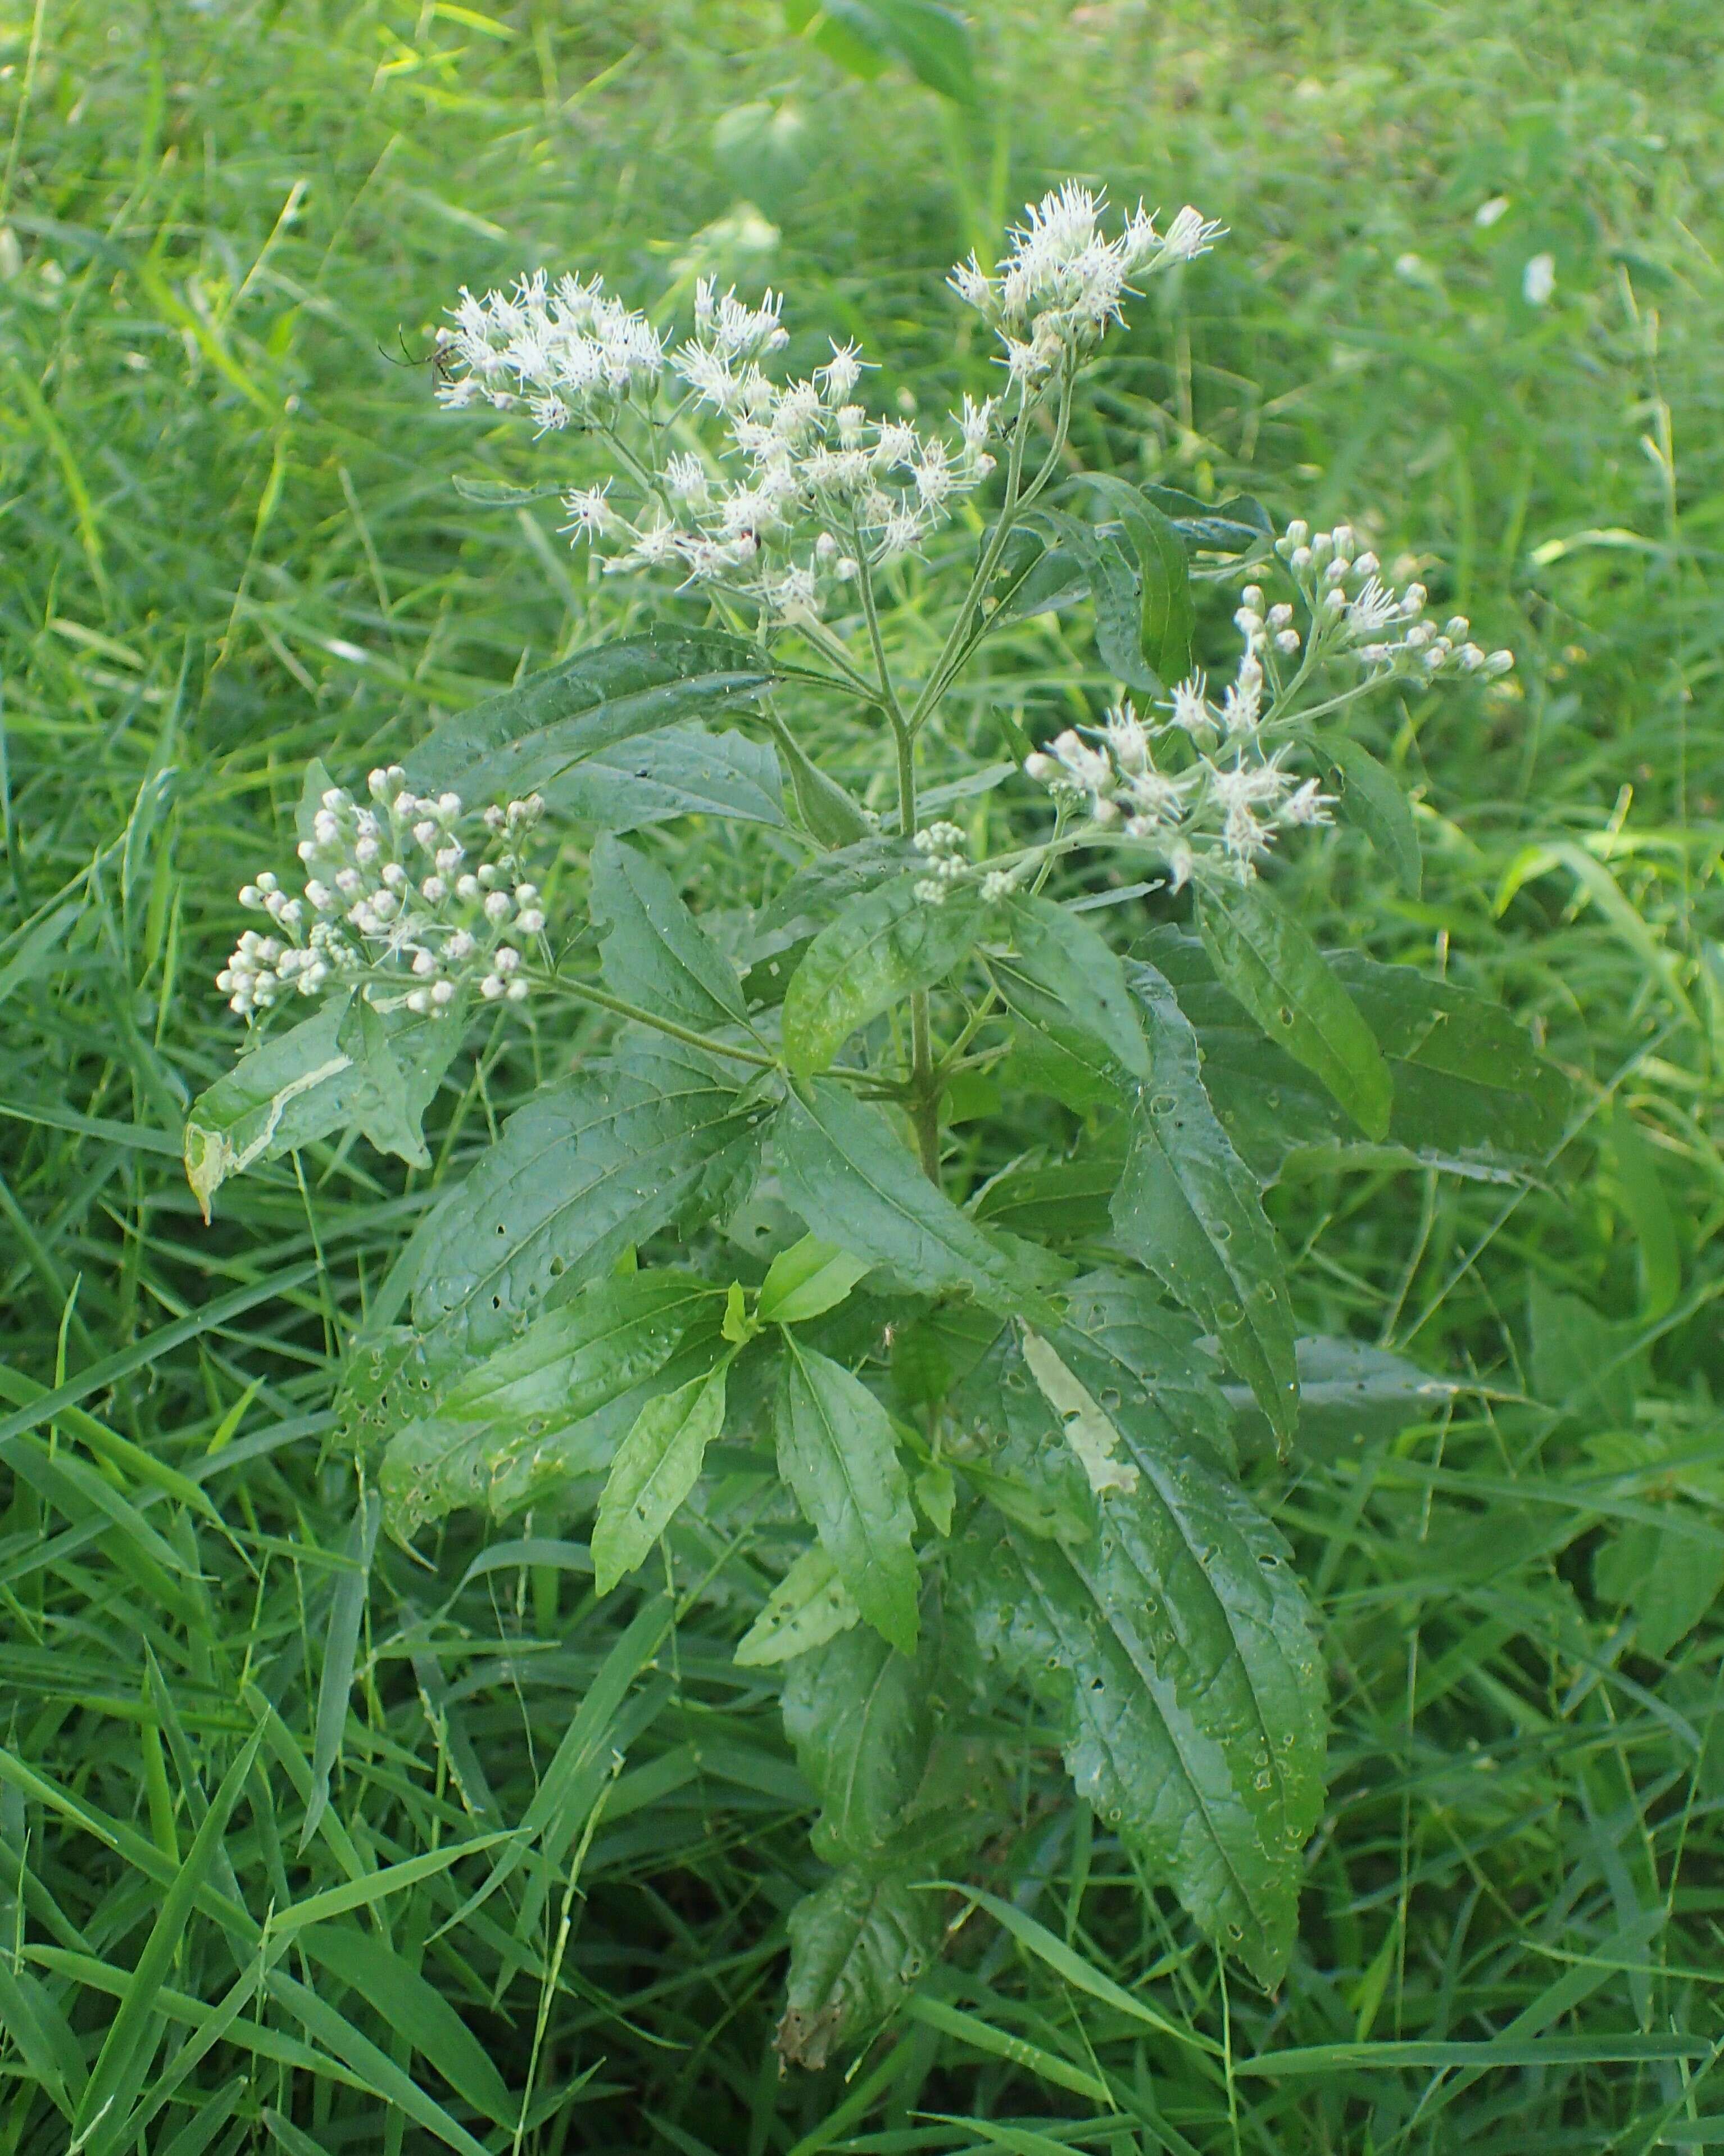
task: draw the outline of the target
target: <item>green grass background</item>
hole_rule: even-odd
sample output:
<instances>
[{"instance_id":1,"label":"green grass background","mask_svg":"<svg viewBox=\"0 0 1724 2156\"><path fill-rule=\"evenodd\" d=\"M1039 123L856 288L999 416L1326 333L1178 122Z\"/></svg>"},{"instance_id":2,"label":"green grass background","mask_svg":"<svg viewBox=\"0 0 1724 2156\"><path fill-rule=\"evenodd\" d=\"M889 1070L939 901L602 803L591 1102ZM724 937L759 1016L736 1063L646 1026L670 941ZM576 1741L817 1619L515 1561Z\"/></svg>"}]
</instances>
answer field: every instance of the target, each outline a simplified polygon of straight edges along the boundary
<instances>
[{"instance_id":1,"label":"green grass background","mask_svg":"<svg viewBox=\"0 0 1724 2156\"><path fill-rule=\"evenodd\" d=\"M0 2147L240 2150L1642 2151L1724 2143L1724 92L1717 24L1703 0L985 0L977 9L987 104L960 116L902 77L860 85L787 39L777 8L728 1L9 7L0 22ZM459 470L522 480L542 471L523 434L437 416L425 357L439 309L518 267L603 268L633 300L667 306L698 268L785 286L809 340L857 333L881 366L870 392L937 408L986 372L959 341L945 266L1026 197L1074 172L1226 219L1232 236L1138 310L1093 400L1085 454L1200 492L1257 491L1280 515L1362 522L1385 560L1414 557L1442 612L1459 607L1521 670L1492 690L1407 704L1373 721L1373 746L1421 790L1425 886L1414 898L1352 834L1309 847L1285 875L1330 939L1399 957L1500 996L1576 1079L1584 1116L1548 1187L1526 1194L1415 1173L1316 1178L1274 1200L1310 1327L1395 1348L1480 1388L1399 1431L1358 1418L1340 1442L1310 1443L1262 1493L1292 1536L1320 1607L1334 1699L1331 1799L1310 1853L1301 1946L1273 1999L1230 1975L1063 1796L1043 1735L1021 1726L1020 1830L987 1851L979 1876L1039 1932L977 1914L910 2012L849 2070L781 2080L771 2044L787 1912L818 1871L775 1706L728 1658L744 1615L719 1596L632 1673L631 1607L598 1609L566 1545L464 1574L488 1538L473 1522L425 1567L385 1550L367 1605L349 1553L351 1466L325 1450L341 1342L435 1178L410 1175L357 1146L318 1148L223 1193L213 1228L198 1223L177 1133L188 1096L228 1066L238 1023L208 985L236 928L238 885L289 850L305 762L321 753L342 777L399 750L440 713L640 618L555 532L554 508L484 510L451 487ZM950 721L946 752L998 753L990 704L1006 701L1034 732L1094 708L1093 660L1050 627ZM491 1859L436 1855L477 1831L542 1822L538 1796L577 1712L585 1770L536 1922L514 1887L469 1909ZM435 1118L440 1173L567 1040L493 1053ZM689 833L682 872L721 904L741 889L733 840ZM258 1928L347 1887L262 1973ZM912 652L924 632L913 584L890 633ZM1555 259L1542 307L1522 296L1530 257ZM1143 2004L1220 2049L1146 2025Z\"/></svg>"}]
</instances>

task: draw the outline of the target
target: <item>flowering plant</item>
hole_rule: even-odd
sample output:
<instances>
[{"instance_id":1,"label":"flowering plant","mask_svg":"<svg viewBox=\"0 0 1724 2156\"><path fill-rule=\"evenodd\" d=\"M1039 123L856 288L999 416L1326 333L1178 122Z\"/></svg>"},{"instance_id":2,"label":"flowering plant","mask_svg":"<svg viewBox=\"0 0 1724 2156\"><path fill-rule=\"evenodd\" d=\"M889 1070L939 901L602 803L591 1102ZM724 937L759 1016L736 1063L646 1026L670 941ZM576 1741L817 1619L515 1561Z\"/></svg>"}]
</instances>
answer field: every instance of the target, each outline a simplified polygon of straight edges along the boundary
<instances>
[{"instance_id":1,"label":"flowering plant","mask_svg":"<svg viewBox=\"0 0 1724 2156\"><path fill-rule=\"evenodd\" d=\"M586 1519L600 1597L663 1548L669 1592L643 1604L649 1652L687 1597L716 1594L745 1613L736 1661L782 1686L786 1728L821 1805L814 1847L834 1870L795 1912L783 2052L813 2063L878 2023L939 1942L935 1878L963 1868L1013 1810L990 1734L1019 1686L1107 1832L1266 1984L1290 1951L1302 1853L1323 1797L1324 1699L1311 1617L1284 1543L1240 1477L1250 1430L1292 1441L1301 1401L1369 1370L1347 1343L1301 1339L1265 1190L1304 1165L1422 1163L1501 1179L1535 1170L1562 1129L1562 1087L1500 1012L1450 984L1318 947L1261 874L1272 853L1341 810L1415 881L1417 830L1396 780L1346 732L1355 704L1396 685L1486 678L1505 669L1341 524L1328 531L1074 468L1071 415L1105 335L1142 281L1208 249L1219 229L1188 208L1162 229L1070 183L1030 209L993 270L971 259L951 281L998 340L998 393L966 394L945 430L870 414L853 344L792 375L782 305L696 286L691 334L674 346L593 279L461 297L439 357L444 403L522 413L548 444L577 434L610 469L566 493L571 531L613 576L657 576L668 608L659 627L589 650L439 726L355 797L314 766L300 814L301 894L264 873L239 895L268 924L244 933L218 983L257 1037L191 1114L187 1168L205 1212L226 1177L341 1130L427 1166L420 1123L475 1015L536 1025L554 1063L560 1012L584 1013L574 1050L444 1189L351 1339L339 1404L370 1519L406 1543L470 1512ZM1090 622L1112 704L1036 748L1005 721L1011 761L978 766L947 710L979 652L1052 612ZM697 916L655 831L694 817L735 826L754 903ZM1218 694L1193 662L1202 588L1236 579L1238 653ZM865 777L849 787L811 749L805 716L840 710ZM895 649L891 604L920 555L917 647Z\"/></svg>"}]
</instances>

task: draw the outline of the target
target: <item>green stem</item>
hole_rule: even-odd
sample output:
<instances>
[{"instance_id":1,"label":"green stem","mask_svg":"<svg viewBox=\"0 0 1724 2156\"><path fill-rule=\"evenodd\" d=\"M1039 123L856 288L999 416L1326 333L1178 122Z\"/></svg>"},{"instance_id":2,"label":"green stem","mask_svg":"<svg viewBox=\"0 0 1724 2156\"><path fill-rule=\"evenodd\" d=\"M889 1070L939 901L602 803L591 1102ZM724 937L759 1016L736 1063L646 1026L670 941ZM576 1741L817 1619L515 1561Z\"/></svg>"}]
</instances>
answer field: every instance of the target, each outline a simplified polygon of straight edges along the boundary
<instances>
[{"instance_id":1,"label":"green stem","mask_svg":"<svg viewBox=\"0 0 1724 2156\"><path fill-rule=\"evenodd\" d=\"M530 975L539 985L556 989L709 1053L767 1069L779 1068L779 1060L769 1054L723 1041L685 1027L613 995L591 984L555 973Z\"/></svg>"}]
</instances>

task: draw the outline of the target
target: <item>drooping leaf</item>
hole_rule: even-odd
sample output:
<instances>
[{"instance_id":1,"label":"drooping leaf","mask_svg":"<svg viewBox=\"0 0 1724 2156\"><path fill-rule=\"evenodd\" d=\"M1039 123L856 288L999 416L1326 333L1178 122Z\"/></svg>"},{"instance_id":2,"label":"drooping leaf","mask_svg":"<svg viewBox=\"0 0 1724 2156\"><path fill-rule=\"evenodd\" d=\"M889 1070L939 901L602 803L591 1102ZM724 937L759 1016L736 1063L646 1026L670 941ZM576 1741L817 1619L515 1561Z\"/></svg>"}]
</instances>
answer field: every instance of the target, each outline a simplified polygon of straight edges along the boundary
<instances>
[{"instance_id":1,"label":"drooping leaf","mask_svg":"<svg viewBox=\"0 0 1724 2156\"><path fill-rule=\"evenodd\" d=\"M470 803L508 799L537 791L562 806L559 783L575 766L602 752L698 716L712 716L753 697L774 678L754 647L721 632L658 630L594 647L440 724L405 760L409 784L423 792L455 791Z\"/></svg>"},{"instance_id":2,"label":"drooping leaf","mask_svg":"<svg viewBox=\"0 0 1724 2156\"><path fill-rule=\"evenodd\" d=\"M1131 1147L1111 1208L1118 1240L1214 1331L1226 1357L1250 1384L1279 1435L1290 1438L1296 1424L1297 1400L1293 1322L1279 1245L1262 1209L1256 1181L1234 1152L1203 1086L1196 1036L1162 977L1144 964L1133 975L1133 988L1151 1021L1152 1076L1139 1091L1132 1111Z\"/></svg>"},{"instance_id":3,"label":"drooping leaf","mask_svg":"<svg viewBox=\"0 0 1724 2156\"><path fill-rule=\"evenodd\" d=\"M772 746L733 732L714 736L698 726L678 726L597 752L564 773L547 797L553 808L569 819L620 834L693 814L780 827L784 822L780 768Z\"/></svg>"},{"instance_id":4,"label":"drooping leaf","mask_svg":"<svg viewBox=\"0 0 1724 2156\"><path fill-rule=\"evenodd\" d=\"M357 1455L369 1455L409 1422L432 1414L446 1387L469 1365L464 1355L433 1353L422 1336L411 1327L392 1327L356 1341L345 1367L334 1404L338 1437L344 1446Z\"/></svg>"},{"instance_id":5,"label":"drooping leaf","mask_svg":"<svg viewBox=\"0 0 1724 2156\"><path fill-rule=\"evenodd\" d=\"M971 33L961 16L936 0L785 0L785 22L793 33L807 38L849 72L871 80L892 60L901 62L924 86L961 104L973 105L977 98Z\"/></svg>"},{"instance_id":6,"label":"drooping leaf","mask_svg":"<svg viewBox=\"0 0 1724 2156\"><path fill-rule=\"evenodd\" d=\"M884 1639L909 1652L916 1640L918 1575L913 1546L915 1526L906 1478L888 1414L872 1394L844 1368L787 1333L774 1417L779 1466L863 1615Z\"/></svg>"},{"instance_id":7,"label":"drooping leaf","mask_svg":"<svg viewBox=\"0 0 1724 2156\"><path fill-rule=\"evenodd\" d=\"M788 1919L792 1952L786 2007L774 2042L782 2061L818 2071L836 2051L868 2035L895 2010L937 1952L942 1914L938 1896L916 1890L906 1878L850 1865L797 1905Z\"/></svg>"},{"instance_id":8,"label":"drooping leaf","mask_svg":"<svg viewBox=\"0 0 1724 2156\"><path fill-rule=\"evenodd\" d=\"M761 1323L794 1324L809 1321L840 1304L869 1269L865 1262L810 1235L774 1256L760 1290L756 1312Z\"/></svg>"},{"instance_id":9,"label":"drooping leaf","mask_svg":"<svg viewBox=\"0 0 1724 2156\"><path fill-rule=\"evenodd\" d=\"M306 1021L253 1049L194 1102L185 1127L184 1153L187 1177L207 1223L213 1194L223 1181L252 1166L322 1137L346 1121L359 1085L353 1056L339 1042L346 1006L337 998Z\"/></svg>"},{"instance_id":10,"label":"drooping leaf","mask_svg":"<svg viewBox=\"0 0 1724 2156\"><path fill-rule=\"evenodd\" d=\"M928 1657L898 1650L867 1626L858 1625L799 1657L787 1671L782 1702L785 1726L803 1772L820 1797L823 1809L813 1835L815 1852L833 1864L875 1857L894 1840L924 1778L934 1730Z\"/></svg>"},{"instance_id":11,"label":"drooping leaf","mask_svg":"<svg viewBox=\"0 0 1724 2156\"><path fill-rule=\"evenodd\" d=\"M602 1596L643 1561L698 1480L706 1447L723 1425L726 1363L721 1361L715 1369L646 1404L618 1450L599 1503L592 1539L596 1591Z\"/></svg>"},{"instance_id":12,"label":"drooping leaf","mask_svg":"<svg viewBox=\"0 0 1724 2156\"><path fill-rule=\"evenodd\" d=\"M1046 529L1055 546L1081 566L1095 604L1096 649L1107 672L1138 694L1156 696L1164 690L1161 678L1143 654L1144 600L1134 549L1117 537L1103 536L1095 525L1061 511L1039 507L1031 513L1031 521Z\"/></svg>"},{"instance_id":13,"label":"drooping leaf","mask_svg":"<svg viewBox=\"0 0 1724 2156\"><path fill-rule=\"evenodd\" d=\"M988 1507L974 1513L954 1547L952 1582L984 1650L1055 1700L1068 1718L1067 1762L1081 1791L1150 1870L1167 1879L1197 1920L1232 1948L1266 1984L1277 1979L1290 1946L1304 1841L1316 1825L1323 1797L1324 1717L1321 1675L1302 1595L1280 1537L1204 1448L1154 1439L1151 1424L1090 1403L1114 1426L1113 1456L1137 1469L1136 1481L1095 1491L1054 1414L1010 1348L986 1364L966 1396L971 1416L997 1434L996 1464L1050 1491L1085 1524L1084 1533L1038 1537Z\"/></svg>"},{"instance_id":14,"label":"drooping leaf","mask_svg":"<svg viewBox=\"0 0 1724 2156\"><path fill-rule=\"evenodd\" d=\"M1417 897L1422 886L1422 859L1415 821L1403 788L1369 752L1338 729L1317 737L1314 745L1328 767L1331 783L1335 786L1342 815L1362 829L1408 895Z\"/></svg>"},{"instance_id":15,"label":"drooping leaf","mask_svg":"<svg viewBox=\"0 0 1724 2156\"><path fill-rule=\"evenodd\" d=\"M917 878L907 875L856 896L814 937L790 983L783 1004L782 1038L791 1070L804 1076L826 1068L849 1035L919 990L933 987L950 975L972 947L983 921L983 908L973 891L959 891L938 906L916 896Z\"/></svg>"},{"instance_id":16,"label":"drooping leaf","mask_svg":"<svg viewBox=\"0 0 1724 2156\"><path fill-rule=\"evenodd\" d=\"M740 1666L767 1667L808 1653L860 1621L860 1614L849 1594L829 1553L818 1543L799 1556L770 1595L765 1607L737 1646L734 1658Z\"/></svg>"},{"instance_id":17,"label":"drooping leaf","mask_svg":"<svg viewBox=\"0 0 1724 2156\"><path fill-rule=\"evenodd\" d=\"M671 1045L628 1050L543 1091L509 1120L501 1136L427 1226L413 1293L414 1320L420 1331L476 1355L500 1345L523 1326L555 1282L566 1292L605 1270L622 1251L678 1215L703 1188L714 1188L752 1152L764 1106L738 1091L719 1062L697 1050Z\"/></svg>"},{"instance_id":18,"label":"drooping leaf","mask_svg":"<svg viewBox=\"0 0 1724 2156\"><path fill-rule=\"evenodd\" d=\"M1375 1039L1340 979L1301 925L1259 880L1244 886L1207 886L1199 896L1198 920L1204 943L1221 981L1248 1009L1270 1040L1316 1074L1368 1137L1381 1140L1388 1132L1393 1085Z\"/></svg>"},{"instance_id":19,"label":"drooping leaf","mask_svg":"<svg viewBox=\"0 0 1724 2156\"><path fill-rule=\"evenodd\" d=\"M690 1028L707 1031L733 1024L747 1025L747 1014L735 967L695 921L664 869L608 832L600 838L592 855L592 913L601 935L603 971L607 984L617 996Z\"/></svg>"},{"instance_id":20,"label":"drooping leaf","mask_svg":"<svg viewBox=\"0 0 1724 2156\"><path fill-rule=\"evenodd\" d=\"M803 1095L788 1098L773 1126L773 1150L783 1195L817 1235L871 1265L885 1265L908 1286L931 1295L967 1291L988 1306L1042 1324L1054 1317L1045 1294L1056 1270L1034 1246L983 1229L925 1178L879 1109L855 1099L836 1081L815 1080Z\"/></svg>"},{"instance_id":21,"label":"drooping leaf","mask_svg":"<svg viewBox=\"0 0 1724 2156\"><path fill-rule=\"evenodd\" d=\"M1025 979L1061 1005L1075 1026L1090 1037L1131 1077L1144 1078L1149 1072L1149 1051L1121 963L1095 929L1080 916L1045 897L1024 896L1013 899L1006 910L1017 957L1011 977L1013 983Z\"/></svg>"}]
</instances>

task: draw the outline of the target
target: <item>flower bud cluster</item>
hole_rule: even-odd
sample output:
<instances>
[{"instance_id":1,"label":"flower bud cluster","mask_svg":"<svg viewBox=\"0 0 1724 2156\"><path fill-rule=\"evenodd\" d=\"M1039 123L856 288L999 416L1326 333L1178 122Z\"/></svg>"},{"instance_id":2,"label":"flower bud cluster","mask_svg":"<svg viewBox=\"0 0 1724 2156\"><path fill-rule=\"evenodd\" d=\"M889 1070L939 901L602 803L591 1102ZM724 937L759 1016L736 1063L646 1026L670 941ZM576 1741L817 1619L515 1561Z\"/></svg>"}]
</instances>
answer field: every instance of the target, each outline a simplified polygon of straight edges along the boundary
<instances>
[{"instance_id":1,"label":"flower bud cluster","mask_svg":"<svg viewBox=\"0 0 1724 2156\"><path fill-rule=\"evenodd\" d=\"M1331 648L1349 652L1361 665L1375 672L1431 678L1474 675L1494 679L1513 668L1513 654L1504 649L1489 653L1470 639L1470 624L1458 614L1439 627L1424 618L1428 593L1416 581L1398 590L1382 575L1378 559L1347 523L1316 533L1301 520L1295 520L1275 544L1309 611L1310 636ZM1235 619L1248 633L1272 639L1278 650L1297 651L1298 643L1284 643L1275 629L1274 615L1291 619L1291 609L1282 606L1263 614L1261 589L1249 586Z\"/></svg>"},{"instance_id":2,"label":"flower bud cluster","mask_svg":"<svg viewBox=\"0 0 1724 2156\"><path fill-rule=\"evenodd\" d=\"M603 292L602 280L563 276L552 289L541 271L518 280L511 293L492 290L478 299L464 288L453 314L454 327L439 332L438 397L447 407L459 409L479 399L505 412L525 405L541 431L609 422L628 400L655 388L664 366L662 341L646 318Z\"/></svg>"},{"instance_id":3,"label":"flower bud cluster","mask_svg":"<svg viewBox=\"0 0 1724 2156\"><path fill-rule=\"evenodd\" d=\"M1187 205L1162 234L1141 203L1111 239L1100 228L1106 198L1070 179L1035 204L1026 206L1026 222L1009 233L1007 255L995 274L985 273L974 255L954 271L950 283L962 300L982 313L1002 341L1009 378L1029 397L1047 394L1080 358L1093 350L1111 321L1123 321L1122 300L1136 290L1131 280L1203 254L1224 229Z\"/></svg>"},{"instance_id":4,"label":"flower bud cluster","mask_svg":"<svg viewBox=\"0 0 1724 2156\"><path fill-rule=\"evenodd\" d=\"M973 871L967 857L967 839L962 828L948 821L936 821L916 834L911 843L924 860L927 873L914 885L915 896L925 904L943 906L952 889L968 879Z\"/></svg>"},{"instance_id":5,"label":"flower bud cluster","mask_svg":"<svg viewBox=\"0 0 1724 2156\"><path fill-rule=\"evenodd\" d=\"M1111 831L1152 847L1164 861L1176 891L1205 865L1235 880L1249 880L1280 830L1329 821L1332 799L1320 792L1316 779L1301 781L1281 763L1285 749L1266 754L1254 732L1228 728L1206 702L1202 677L1195 675L1174 694L1172 716L1163 723L1146 723L1128 701L1108 711L1103 727L1066 731L1024 762L1026 773L1101 832ZM1190 753L1187 743L1213 744L1228 731L1229 757ZM1157 742L1184 759L1171 771L1157 764Z\"/></svg>"},{"instance_id":6,"label":"flower bud cluster","mask_svg":"<svg viewBox=\"0 0 1724 2156\"><path fill-rule=\"evenodd\" d=\"M488 1001L526 999L523 945L543 932L546 922L536 884L525 879L525 848L544 809L538 795L473 813L454 793L418 797L407 788L401 766L372 771L365 804L339 787L324 792L297 851L307 873L302 895L291 896L269 870L239 892L241 906L268 915L272 932L245 931L216 981L235 1012L249 1019L292 993L310 997L333 982L354 985L375 1006L402 1004L417 1014L444 1015L472 988Z\"/></svg>"}]
</instances>

